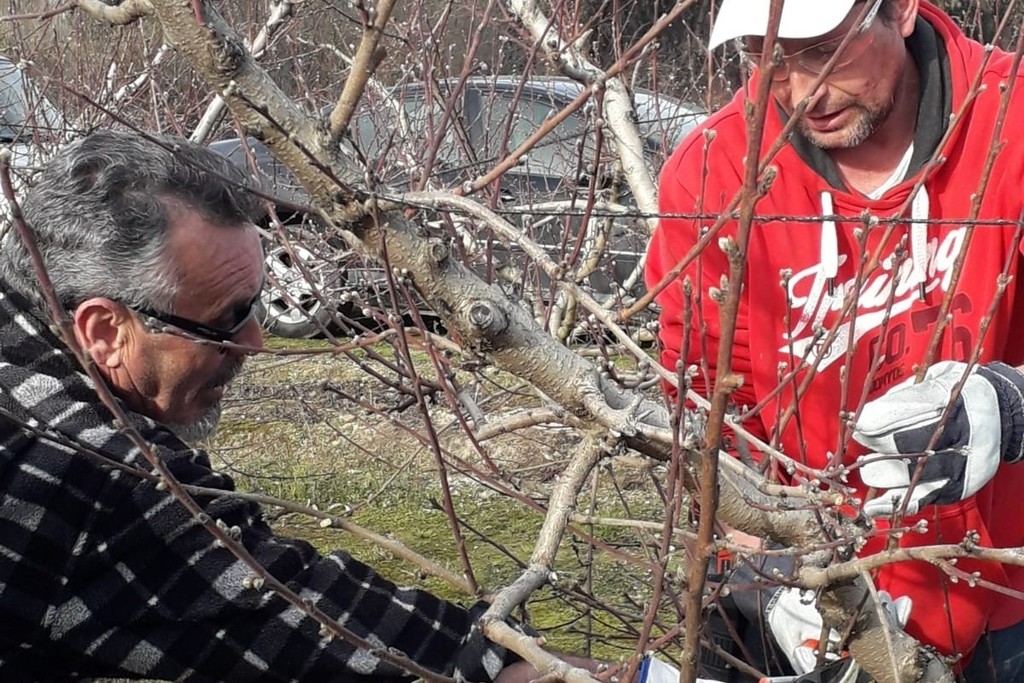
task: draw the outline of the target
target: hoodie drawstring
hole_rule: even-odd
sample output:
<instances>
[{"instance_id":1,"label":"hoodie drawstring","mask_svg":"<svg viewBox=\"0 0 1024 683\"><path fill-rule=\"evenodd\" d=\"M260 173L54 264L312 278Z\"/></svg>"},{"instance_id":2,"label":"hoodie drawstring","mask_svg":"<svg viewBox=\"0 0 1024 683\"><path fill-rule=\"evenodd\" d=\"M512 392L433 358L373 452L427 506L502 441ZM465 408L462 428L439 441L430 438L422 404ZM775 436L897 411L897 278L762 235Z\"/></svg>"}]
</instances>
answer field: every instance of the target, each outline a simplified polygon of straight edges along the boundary
<instances>
[{"instance_id":1,"label":"hoodie drawstring","mask_svg":"<svg viewBox=\"0 0 1024 683\"><path fill-rule=\"evenodd\" d=\"M838 250L838 242L835 221L830 217L835 213L831 193L827 191L822 191L820 197L823 219L821 225L820 260L823 275L827 278L827 292L830 297L835 296L835 283L838 270L839 255Z\"/></svg>"},{"instance_id":2,"label":"hoodie drawstring","mask_svg":"<svg viewBox=\"0 0 1024 683\"><path fill-rule=\"evenodd\" d=\"M928 260L928 239L927 222L930 210L930 199L926 189L923 185L915 195L911 207L911 221L910 251L914 278L918 280L920 299L925 300L926 291ZM834 296L839 262L838 241L836 224L832 217L834 213L833 197L829 191L821 191L820 196L821 210L823 218L821 222L820 259L822 274L827 280L827 291L830 296Z\"/></svg>"},{"instance_id":3,"label":"hoodie drawstring","mask_svg":"<svg viewBox=\"0 0 1024 683\"><path fill-rule=\"evenodd\" d=\"M928 263L928 250L927 221L930 209L930 198L923 184L916 194L912 202L911 213L911 254L915 276L919 281L919 294L922 301L926 298L927 267Z\"/></svg>"}]
</instances>

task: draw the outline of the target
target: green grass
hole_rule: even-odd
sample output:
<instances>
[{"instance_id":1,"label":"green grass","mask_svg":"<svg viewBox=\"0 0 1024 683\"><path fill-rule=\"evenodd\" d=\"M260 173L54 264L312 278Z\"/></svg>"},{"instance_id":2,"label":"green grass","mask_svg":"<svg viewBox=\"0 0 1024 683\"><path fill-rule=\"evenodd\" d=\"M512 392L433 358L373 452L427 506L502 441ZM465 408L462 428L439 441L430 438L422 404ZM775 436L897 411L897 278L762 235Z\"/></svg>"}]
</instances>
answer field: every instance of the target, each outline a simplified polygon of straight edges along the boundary
<instances>
[{"instance_id":1,"label":"green grass","mask_svg":"<svg viewBox=\"0 0 1024 683\"><path fill-rule=\"evenodd\" d=\"M456 511L473 528L462 527L475 577L484 588L493 589L509 584L520 572L520 562L527 562L542 521L541 515L516 502L497 497L483 501L469 493L455 496ZM430 503L439 497L438 490L420 489L414 493L406 490L402 496L391 496L375 505L363 508L352 516L352 521L397 540L422 555L443 563L446 568L457 573L462 572L453 535L447 515ZM424 576L412 565L373 544L336 529L325 529L312 522L289 521L279 525L280 532L308 540L324 553L341 548L377 569L382 575L399 584L421 587L449 600L469 604L474 600L438 578ZM537 593L527 607L531 625L543 632L551 646L568 651L582 651L585 638L573 629L557 627L577 622L587 613L573 600L547 587ZM597 551L590 569L603 597L618 595L646 596L649 589L641 575L607 553ZM580 539L568 538L554 563L560 590L585 585L588 573L578 554L584 547ZM628 542L633 533L619 529L599 529L597 533L609 542ZM620 648L604 643L594 647L594 655L615 659L624 653ZM610 637L611 629L595 626L596 635Z\"/></svg>"},{"instance_id":2,"label":"green grass","mask_svg":"<svg viewBox=\"0 0 1024 683\"><path fill-rule=\"evenodd\" d=\"M256 490L281 498L314 504L321 510L335 503L354 507L353 521L378 533L395 538L419 554L444 564L451 571L462 573L448 516L435 506L443 498L431 452L412 437L366 417L345 421L335 416L326 421L235 419L228 413L214 452L222 457L243 490ZM513 580L530 556L543 519L541 513L516 500L494 493L460 474L450 474L457 515L469 525L463 529L474 574L484 589L497 589ZM337 529L322 529L315 523L290 514L281 521L281 532L308 540L324 552L342 548L400 585L417 585L452 600L471 603L473 599L436 578L422 578L415 567L369 543ZM596 551L589 572L596 594L611 600L645 602L650 590L647 576L608 553ZM547 589L539 592L527 609L532 624L541 630L579 621L587 611L576 597L567 601ZM559 587L587 586L589 553L579 539L566 538L556 561ZM609 544L625 546L635 554L639 541L635 531L617 527L596 529L594 534ZM547 636L556 647L579 652L587 640L573 628L560 628ZM656 522L661 512L644 490L630 493L631 511ZM600 492L600 516L623 517L626 513L608 489ZM614 659L622 654L619 648L598 644L594 653ZM610 636L610 629L593 626L599 635Z\"/></svg>"}]
</instances>

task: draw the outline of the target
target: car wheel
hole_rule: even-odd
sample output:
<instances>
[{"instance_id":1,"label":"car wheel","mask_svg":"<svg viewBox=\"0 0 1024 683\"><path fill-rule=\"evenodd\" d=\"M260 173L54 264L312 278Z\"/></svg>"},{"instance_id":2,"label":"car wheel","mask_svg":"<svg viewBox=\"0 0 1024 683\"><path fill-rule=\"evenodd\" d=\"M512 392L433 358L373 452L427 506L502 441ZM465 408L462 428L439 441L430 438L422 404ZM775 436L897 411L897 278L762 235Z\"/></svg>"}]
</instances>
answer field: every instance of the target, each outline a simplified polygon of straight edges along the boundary
<instances>
[{"instance_id":1,"label":"car wheel","mask_svg":"<svg viewBox=\"0 0 1024 683\"><path fill-rule=\"evenodd\" d=\"M297 339L314 337L329 329L333 313L320 299L329 300L342 274L300 243L292 243L290 251L281 245L272 245L266 252L265 263L267 281L261 294L257 311L264 329L271 334L282 337ZM302 268L294 260L301 260ZM310 274L308 280L304 270Z\"/></svg>"}]
</instances>

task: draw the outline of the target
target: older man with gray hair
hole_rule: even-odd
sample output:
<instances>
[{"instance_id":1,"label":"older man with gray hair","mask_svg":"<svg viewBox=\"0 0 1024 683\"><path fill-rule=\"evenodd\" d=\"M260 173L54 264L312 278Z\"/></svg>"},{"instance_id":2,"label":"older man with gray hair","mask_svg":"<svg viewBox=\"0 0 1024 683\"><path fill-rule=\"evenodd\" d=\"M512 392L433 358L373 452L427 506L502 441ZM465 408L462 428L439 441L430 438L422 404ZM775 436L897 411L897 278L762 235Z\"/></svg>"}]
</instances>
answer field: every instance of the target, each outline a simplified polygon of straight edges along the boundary
<instances>
[{"instance_id":1,"label":"older man with gray hair","mask_svg":"<svg viewBox=\"0 0 1024 683\"><path fill-rule=\"evenodd\" d=\"M379 657L376 650L395 649L426 669L472 681L516 681L535 675L534 669L483 637L476 622L482 606L469 610L419 590L399 588L343 552L322 556L306 543L274 535L257 505L232 496L231 478L212 470L206 454L185 444L210 434L219 419L221 398L245 360L244 347L260 346L261 332L252 312L263 283L261 243L253 222L260 213L238 170L212 152L179 139L99 131L69 146L47 165L23 205L61 307L71 319L75 339L118 398L131 423L179 481L225 492L202 500L205 515L230 529L253 558L310 604L370 643L374 650L358 649L344 640L324 638L317 622L275 594L252 586L249 568L223 547L154 478L137 476L151 468L99 399L94 385L69 349L54 335L27 249L12 231L0 251L0 681L67 681L82 677L125 676L194 682L406 680L410 675Z\"/></svg>"}]
</instances>

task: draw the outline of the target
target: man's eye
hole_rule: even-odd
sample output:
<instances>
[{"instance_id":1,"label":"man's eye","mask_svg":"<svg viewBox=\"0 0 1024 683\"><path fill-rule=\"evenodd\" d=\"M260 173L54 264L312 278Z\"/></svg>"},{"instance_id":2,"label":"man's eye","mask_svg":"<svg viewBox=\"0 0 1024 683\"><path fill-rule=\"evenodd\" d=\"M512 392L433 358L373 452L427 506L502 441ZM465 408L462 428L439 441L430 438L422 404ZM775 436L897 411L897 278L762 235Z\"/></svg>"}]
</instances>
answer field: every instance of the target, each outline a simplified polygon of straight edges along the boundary
<instances>
[{"instance_id":1,"label":"man's eye","mask_svg":"<svg viewBox=\"0 0 1024 683\"><path fill-rule=\"evenodd\" d=\"M236 311L232 311L217 318L212 325L214 327L225 330L231 329L241 321L245 317L245 313L240 313Z\"/></svg>"},{"instance_id":2,"label":"man's eye","mask_svg":"<svg viewBox=\"0 0 1024 683\"><path fill-rule=\"evenodd\" d=\"M241 312L237 312L226 320L222 329L232 329L241 323L245 319L248 314L248 310Z\"/></svg>"},{"instance_id":3,"label":"man's eye","mask_svg":"<svg viewBox=\"0 0 1024 683\"><path fill-rule=\"evenodd\" d=\"M826 60L832 57L838 49L840 42L834 42L832 43L824 44L811 49L810 53L812 57Z\"/></svg>"}]
</instances>

